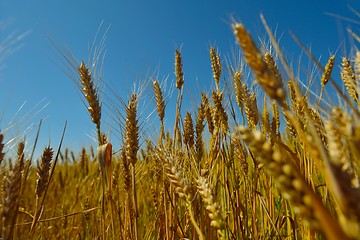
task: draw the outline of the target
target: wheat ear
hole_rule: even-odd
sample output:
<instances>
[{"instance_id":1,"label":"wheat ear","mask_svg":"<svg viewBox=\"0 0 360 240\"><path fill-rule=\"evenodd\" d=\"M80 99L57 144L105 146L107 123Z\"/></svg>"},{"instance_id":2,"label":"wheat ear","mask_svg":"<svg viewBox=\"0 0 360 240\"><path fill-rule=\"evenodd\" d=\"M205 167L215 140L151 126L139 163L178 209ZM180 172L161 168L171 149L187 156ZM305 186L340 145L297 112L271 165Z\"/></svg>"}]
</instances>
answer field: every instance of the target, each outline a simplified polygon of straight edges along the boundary
<instances>
[{"instance_id":1,"label":"wheat ear","mask_svg":"<svg viewBox=\"0 0 360 240\"><path fill-rule=\"evenodd\" d=\"M163 140L165 137L164 123L165 109L165 103L161 89L158 81L156 79L153 83L153 87L155 94L157 110L158 115L160 119L160 131L159 142L161 146L163 141Z\"/></svg>"},{"instance_id":2,"label":"wheat ear","mask_svg":"<svg viewBox=\"0 0 360 240\"><path fill-rule=\"evenodd\" d=\"M234 33L240 46L244 52L244 56L247 63L251 68L257 80L260 85L271 98L284 102L286 98L285 92L283 86L281 82L273 73L269 68L264 59L250 35L242 24L237 23L233 25Z\"/></svg>"},{"instance_id":3,"label":"wheat ear","mask_svg":"<svg viewBox=\"0 0 360 240\"><path fill-rule=\"evenodd\" d=\"M226 230L226 224L223 215L220 210L220 207L217 202L215 202L211 189L209 185L209 184L205 178L200 176L197 180L197 181L198 186L197 187L204 203L205 203L208 214L211 221L210 225L217 229L217 231L220 237L220 239L226 239L225 228Z\"/></svg>"},{"instance_id":4,"label":"wheat ear","mask_svg":"<svg viewBox=\"0 0 360 240\"><path fill-rule=\"evenodd\" d=\"M187 111L184 120L184 131L183 135L184 137L184 144L188 146L191 149L194 145L194 130L193 121L190 113L188 112Z\"/></svg>"},{"instance_id":5,"label":"wheat ear","mask_svg":"<svg viewBox=\"0 0 360 240\"><path fill-rule=\"evenodd\" d=\"M53 151L51 147L46 147L43 152L40 162L40 164L37 169L37 170L38 179L36 185L36 189L37 203L45 191L47 185L49 181L49 177L51 165L51 163L53 155Z\"/></svg>"},{"instance_id":6,"label":"wheat ear","mask_svg":"<svg viewBox=\"0 0 360 240\"><path fill-rule=\"evenodd\" d=\"M95 124L98 132L98 136L99 144L100 146L102 144L100 127L101 115L101 106L98 95L97 90L94 85L91 73L89 69L86 66L84 62L81 62L80 67L79 65L78 70L83 88L82 90L84 94L85 99L86 99L89 105L88 110L90 114L92 122Z\"/></svg>"},{"instance_id":7,"label":"wheat ear","mask_svg":"<svg viewBox=\"0 0 360 240\"><path fill-rule=\"evenodd\" d=\"M160 151L156 151L155 155L157 159L164 163L164 168L165 172L171 183L175 188L175 192L177 193L180 198L184 199L186 204L190 219L197 233L200 240L205 240L204 235L195 219L192 201L193 196L192 196L188 182L188 180L183 176L183 172L175 166L172 155L168 152L164 153Z\"/></svg>"},{"instance_id":8,"label":"wheat ear","mask_svg":"<svg viewBox=\"0 0 360 240\"><path fill-rule=\"evenodd\" d=\"M213 72L213 75L216 85L217 92L220 92L219 85L220 78L222 69L222 65L221 62L220 57L216 52L215 48L211 47L210 50L210 54L211 64Z\"/></svg>"},{"instance_id":9,"label":"wheat ear","mask_svg":"<svg viewBox=\"0 0 360 240\"><path fill-rule=\"evenodd\" d=\"M241 139L245 141L251 152L254 152L256 160L263 164L264 164L267 174L273 177L279 186L284 197L285 198L293 202L295 213L302 215L312 227L321 229L330 240L341 239L348 239L337 221L332 216L321 201L315 194L304 178L295 164L290 159L284 159L282 154L276 148L272 147L270 142L265 140L265 138L261 132L256 130L252 131L242 125L237 129Z\"/></svg>"},{"instance_id":10,"label":"wheat ear","mask_svg":"<svg viewBox=\"0 0 360 240\"><path fill-rule=\"evenodd\" d=\"M357 102L358 102L358 94L356 77L352 66L348 58L344 57L342 60L342 67L341 74L341 78L343 81L350 97Z\"/></svg>"}]
</instances>

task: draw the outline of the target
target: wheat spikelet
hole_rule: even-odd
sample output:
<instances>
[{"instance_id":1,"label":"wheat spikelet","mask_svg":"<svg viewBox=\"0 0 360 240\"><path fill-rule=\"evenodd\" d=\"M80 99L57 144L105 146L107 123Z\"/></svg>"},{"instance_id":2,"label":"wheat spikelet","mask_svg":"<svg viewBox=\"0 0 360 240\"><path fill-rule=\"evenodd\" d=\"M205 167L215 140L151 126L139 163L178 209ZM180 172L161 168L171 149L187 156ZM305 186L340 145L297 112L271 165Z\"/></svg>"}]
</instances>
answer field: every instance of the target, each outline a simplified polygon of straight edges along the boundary
<instances>
[{"instance_id":1,"label":"wheat spikelet","mask_svg":"<svg viewBox=\"0 0 360 240\"><path fill-rule=\"evenodd\" d=\"M91 74L89 70L86 66L84 62L81 62L80 66L78 67L78 71L80 75L81 83L83 87L82 91L84 92L84 96L87 101L89 105L88 110L90 114L92 122L95 123L98 130L98 134L100 134L100 130L101 110L101 104L100 104L96 88L95 88Z\"/></svg>"},{"instance_id":2,"label":"wheat spikelet","mask_svg":"<svg viewBox=\"0 0 360 240\"><path fill-rule=\"evenodd\" d=\"M89 157L87 153L86 152L85 148L83 147L81 152L80 161L80 165L82 170L85 174L86 176L89 172Z\"/></svg>"},{"instance_id":3,"label":"wheat spikelet","mask_svg":"<svg viewBox=\"0 0 360 240\"><path fill-rule=\"evenodd\" d=\"M298 103L300 98L301 97L297 96L295 89L294 82L290 81L289 81L287 85L288 86L290 102L292 110L295 112L297 112L299 109L298 105L299 105Z\"/></svg>"},{"instance_id":4,"label":"wheat spikelet","mask_svg":"<svg viewBox=\"0 0 360 240\"><path fill-rule=\"evenodd\" d=\"M284 104L286 97L281 81L276 77L265 62L261 54L256 45L253 41L250 35L242 24L234 24L233 27L234 33L237 38L237 40L244 52L244 56L247 63L252 69L257 81L260 85L270 97L274 99L279 100L280 104Z\"/></svg>"},{"instance_id":5,"label":"wheat spikelet","mask_svg":"<svg viewBox=\"0 0 360 240\"><path fill-rule=\"evenodd\" d=\"M232 136L231 141L235 148L235 156L240 162L241 169L245 176L245 178L248 174L248 164L246 158L246 151L243 146L239 138L233 137Z\"/></svg>"},{"instance_id":6,"label":"wheat spikelet","mask_svg":"<svg viewBox=\"0 0 360 240\"><path fill-rule=\"evenodd\" d=\"M266 106L266 96L264 96L264 105L262 117L262 131L264 135L268 135L266 134L270 133L270 116Z\"/></svg>"},{"instance_id":7,"label":"wheat spikelet","mask_svg":"<svg viewBox=\"0 0 360 240\"><path fill-rule=\"evenodd\" d=\"M158 81L156 79L153 83L153 86L155 94L157 108L157 112L161 122L163 122L165 114L165 101L164 101L162 92Z\"/></svg>"},{"instance_id":8,"label":"wheat spikelet","mask_svg":"<svg viewBox=\"0 0 360 240\"><path fill-rule=\"evenodd\" d=\"M220 234L220 239L226 239L225 231L226 225L223 215L220 210L220 209L219 205L215 202L212 192L208 183L206 179L205 178L200 176L197 180L197 187L204 203L210 219L211 221L210 225L214 227L217 229L219 236Z\"/></svg>"},{"instance_id":9,"label":"wheat spikelet","mask_svg":"<svg viewBox=\"0 0 360 240\"><path fill-rule=\"evenodd\" d=\"M121 166L121 162L119 161L117 161L114 168L112 176L113 176L112 184L112 188L115 189L119 189L119 182Z\"/></svg>"},{"instance_id":10,"label":"wheat spikelet","mask_svg":"<svg viewBox=\"0 0 360 240\"><path fill-rule=\"evenodd\" d=\"M360 76L360 51L356 51L355 60L355 70L356 78L359 82Z\"/></svg>"},{"instance_id":11,"label":"wheat spikelet","mask_svg":"<svg viewBox=\"0 0 360 240\"><path fill-rule=\"evenodd\" d=\"M129 162L134 166L137 160L137 153L139 149L139 137L138 133L139 129L137 115L137 95L133 92L129 101L128 105L126 109L126 130L125 137L126 155Z\"/></svg>"},{"instance_id":12,"label":"wheat spikelet","mask_svg":"<svg viewBox=\"0 0 360 240\"><path fill-rule=\"evenodd\" d=\"M168 160L165 162L165 166L166 174L170 181L174 186L176 191L180 198L186 199L190 199L191 197L190 190L188 185L188 181L182 176L181 175L180 171L169 158L165 158Z\"/></svg>"},{"instance_id":13,"label":"wheat spikelet","mask_svg":"<svg viewBox=\"0 0 360 240\"><path fill-rule=\"evenodd\" d=\"M271 55L270 52L266 52L264 55L264 59L267 64L268 68L271 70L274 75L281 83L282 85L282 78L279 70L277 65L275 61Z\"/></svg>"},{"instance_id":14,"label":"wheat spikelet","mask_svg":"<svg viewBox=\"0 0 360 240\"><path fill-rule=\"evenodd\" d=\"M247 93L247 96L245 102L245 113L247 117L248 124L250 129L255 129L256 126L259 120L256 95L255 93Z\"/></svg>"},{"instance_id":15,"label":"wheat spikelet","mask_svg":"<svg viewBox=\"0 0 360 240\"><path fill-rule=\"evenodd\" d=\"M325 147L326 145L327 147L327 141L325 136L325 132L326 132L324 128L324 124L321 116L319 112L311 107L307 110L309 110L309 114L310 118L309 117L308 121L312 121L315 126L317 132Z\"/></svg>"},{"instance_id":16,"label":"wheat spikelet","mask_svg":"<svg viewBox=\"0 0 360 240\"><path fill-rule=\"evenodd\" d=\"M355 74L348 58L344 57L343 56L342 63L341 78L343 81L347 90L349 95L353 100L358 101L357 83L356 79Z\"/></svg>"},{"instance_id":17,"label":"wheat spikelet","mask_svg":"<svg viewBox=\"0 0 360 240\"><path fill-rule=\"evenodd\" d=\"M216 88L219 93L219 83L222 69L222 65L221 62L220 57L216 52L215 48L211 47L210 50L210 54L211 64L213 72L213 76L216 84Z\"/></svg>"},{"instance_id":18,"label":"wheat spikelet","mask_svg":"<svg viewBox=\"0 0 360 240\"><path fill-rule=\"evenodd\" d=\"M24 155L25 143L21 141L18 145L17 152L17 161L21 169L23 169L24 165Z\"/></svg>"},{"instance_id":19,"label":"wheat spikelet","mask_svg":"<svg viewBox=\"0 0 360 240\"><path fill-rule=\"evenodd\" d=\"M40 164L37 169L37 173L38 179L36 185L36 193L37 199L40 199L44 192L48 183L49 179L49 172L51 167L51 163L53 155L53 151L51 147L46 147L43 152L43 154L40 161Z\"/></svg>"},{"instance_id":20,"label":"wheat spikelet","mask_svg":"<svg viewBox=\"0 0 360 240\"><path fill-rule=\"evenodd\" d=\"M208 129L210 133L213 133L215 127L214 126L213 118L212 116L212 112L211 110L212 108L207 97L203 92L201 95L202 99L202 103L204 107L204 114L208 124Z\"/></svg>"},{"instance_id":21,"label":"wheat spikelet","mask_svg":"<svg viewBox=\"0 0 360 240\"><path fill-rule=\"evenodd\" d=\"M190 147L188 148L192 148L194 144L194 130L192 118L190 113L188 112L187 111L184 120L184 134L183 132L184 140L184 144L188 146Z\"/></svg>"},{"instance_id":22,"label":"wheat spikelet","mask_svg":"<svg viewBox=\"0 0 360 240\"><path fill-rule=\"evenodd\" d=\"M217 128L222 130L223 132L227 132L229 127L228 126L228 117L226 112L223 106L222 101L223 97L223 93L213 91L212 94L212 98L214 103L213 114L213 119L214 123Z\"/></svg>"},{"instance_id":23,"label":"wheat spikelet","mask_svg":"<svg viewBox=\"0 0 360 240\"><path fill-rule=\"evenodd\" d=\"M273 116L271 124L271 134L272 138L273 138L278 135L279 130L280 126L280 122L279 111L276 103L275 100L272 104Z\"/></svg>"},{"instance_id":24,"label":"wheat spikelet","mask_svg":"<svg viewBox=\"0 0 360 240\"><path fill-rule=\"evenodd\" d=\"M175 68L176 84L176 88L181 89L184 83L184 75L182 69L182 60L180 51L176 49L175 54Z\"/></svg>"},{"instance_id":25,"label":"wheat spikelet","mask_svg":"<svg viewBox=\"0 0 360 240\"><path fill-rule=\"evenodd\" d=\"M204 109L204 105L202 102L198 109L197 120L196 118L195 134L196 132L195 141L195 147L197 156L197 160L199 164L200 163L204 152L203 147L203 143L202 136L204 129L204 122L205 116Z\"/></svg>"},{"instance_id":26,"label":"wheat spikelet","mask_svg":"<svg viewBox=\"0 0 360 240\"><path fill-rule=\"evenodd\" d=\"M162 142L165 136L164 124L165 108L165 101L164 101L162 92L158 81L156 79L153 83L153 87L155 94L156 104L157 108L157 112L160 119L160 129L159 144L162 145Z\"/></svg>"},{"instance_id":27,"label":"wheat spikelet","mask_svg":"<svg viewBox=\"0 0 360 240\"><path fill-rule=\"evenodd\" d=\"M321 78L321 85L323 89L329 80L331 76L332 71L334 66L335 59L335 55L332 55L328 60L328 61L325 67L325 70Z\"/></svg>"},{"instance_id":28,"label":"wheat spikelet","mask_svg":"<svg viewBox=\"0 0 360 240\"><path fill-rule=\"evenodd\" d=\"M120 157L121 161L121 172L123 180L124 188L126 191L126 192L131 194L132 185L131 178L130 167L130 163L126 156L126 152L124 147L121 151Z\"/></svg>"},{"instance_id":29,"label":"wheat spikelet","mask_svg":"<svg viewBox=\"0 0 360 240\"><path fill-rule=\"evenodd\" d=\"M107 137L104 133L100 133L100 138L99 136L100 140L100 143L104 144L108 143Z\"/></svg>"},{"instance_id":30,"label":"wheat spikelet","mask_svg":"<svg viewBox=\"0 0 360 240\"><path fill-rule=\"evenodd\" d=\"M241 110L244 108L244 104L246 93L246 89L242 83L241 79L242 77L242 72L238 71L237 70L234 74L233 78L235 93L235 98L237 103Z\"/></svg>"}]
</instances>

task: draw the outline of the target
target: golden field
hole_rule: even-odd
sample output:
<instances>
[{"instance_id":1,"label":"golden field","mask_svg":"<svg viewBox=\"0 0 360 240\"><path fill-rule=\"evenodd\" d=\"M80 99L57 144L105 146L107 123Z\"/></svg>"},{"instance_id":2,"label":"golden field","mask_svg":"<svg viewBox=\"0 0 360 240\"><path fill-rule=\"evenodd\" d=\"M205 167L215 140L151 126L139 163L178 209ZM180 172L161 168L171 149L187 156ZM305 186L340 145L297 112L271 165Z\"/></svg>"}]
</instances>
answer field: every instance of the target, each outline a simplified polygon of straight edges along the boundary
<instances>
[{"instance_id":1,"label":"golden field","mask_svg":"<svg viewBox=\"0 0 360 240\"><path fill-rule=\"evenodd\" d=\"M271 44L259 48L246 28L240 22L232 25L234 37L242 50L235 62L224 61L214 47L209 49L215 89L197 95L200 103L193 112L183 107L183 93L186 82L182 68L181 50L175 50L174 64L176 103L173 107L168 105L162 82L152 78L154 109L160 131L151 139L141 139L138 108L142 95L135 91L127 101L118 99L123 110L121 136L120 152L115 152L111 141L102 130L102 95L89 64L75 62L71 56L64 56L75 72L74 80L80 91L96 130L98 148L84 148L79 153L56 146L45 148L38 164L28 159L24 151L25 142L19 141L16 159L10 161L2 149L8 140L6 134L0 133L1 213L1 239L334 239L360 239L360 188L359 184L360 136L359 86L360 72L360 52L356 50L351 56L330 56L325 66L321 66L307 49L303 49L321 72L314 83L308 79L300 79L283 54L266 22L262 19ZM165 129L166 108L175 108L173 127ZM330 85L337 96L336 103L324 97ZM340 74L332 74L336 57L342 60ZM306 90L301 82L310 85Z\"/></svg>"}]
</instances>

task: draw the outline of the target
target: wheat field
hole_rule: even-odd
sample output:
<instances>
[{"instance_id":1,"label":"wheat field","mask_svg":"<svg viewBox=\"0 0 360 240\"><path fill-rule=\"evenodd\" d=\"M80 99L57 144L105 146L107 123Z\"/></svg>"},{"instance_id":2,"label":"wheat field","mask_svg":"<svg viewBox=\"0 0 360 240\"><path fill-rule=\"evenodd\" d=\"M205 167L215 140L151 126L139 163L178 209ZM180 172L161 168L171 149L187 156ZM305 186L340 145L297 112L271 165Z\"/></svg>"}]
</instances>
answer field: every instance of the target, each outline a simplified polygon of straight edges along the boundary
<instances>
[{"instance_id":1,"label":"wheat field","mask_svg":"<svg viewBox=\"0 0 360 240\"><path fill-rule=\"evenodd\" d=\"M213 46L209 51L214 83L208 92L195 93L201 103L188 109L182 104L186 79L182 68L183 62L180 50L175 49L174 66L174 89L177 98L174 107L168 104L163 82L153 78L148 88L153 94L153 108L159 130L152 138L143 139L138 107L142 99L141 92L134 91L127 100L118 100L123 111L122 116L113 116L121 121L121 146L115 146L103 130L102 111L102 93L94 76L94 71L88 63L75 61L71 56L65 56L76 75L73 79L82 96L97 135L97 148L85 147L79 152L57 146L46 146L38 163L30 160L23 140L18 143L16 159L11 160L3 149L8 140L5 133L0 133L1 213L0 239L332 239L360 239L360 188L359 184L360 136L359 86L360 72L360 50L349 56L331 55L323 67L310 52L304 49L321 73L313 83L304 88L303 83L310 83L310 79L299 79L294 68L288 63L265 19L261 18L271 43L266 47L258 45L242 23L232 23L233 34L241 50L241 59L232 63L225 61ZM171 128L165 126L167 108L176 109ZM341 74L332 75L335 59L341 59ZM326 97L330 87L337 97L331 100Z\"/></svg>"}]
</instances>

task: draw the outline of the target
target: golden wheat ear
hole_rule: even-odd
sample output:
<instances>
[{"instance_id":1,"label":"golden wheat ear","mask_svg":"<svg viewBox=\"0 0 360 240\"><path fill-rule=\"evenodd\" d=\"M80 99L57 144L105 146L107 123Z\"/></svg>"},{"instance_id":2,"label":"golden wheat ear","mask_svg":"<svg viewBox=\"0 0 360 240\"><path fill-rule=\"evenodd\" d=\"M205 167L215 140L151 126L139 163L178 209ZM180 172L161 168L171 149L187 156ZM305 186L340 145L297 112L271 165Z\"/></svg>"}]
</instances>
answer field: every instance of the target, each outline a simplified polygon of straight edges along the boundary
<instances>
[{"instance_id":1,"label":"golden wheat ear","mask_svg":"<svg viewBox=\"0 0 360 240\"><path fill-rule=\"evenodd\" d=\"M53 158L53 151L51 147L46 147L43 152L43 154L40 161L40 165L38 166L37 171L38 179L36 183L36 194L37 200L38 202L41 197L45 191L47 183L48 185L50 171L52 158Z\"/></svg>"},{"instance_id":2,"label":"golden wheat ear","mask_svg":"<svg viewBox=\"0 0 360 240\"><path fill-rule=\"evenodd\" d=\"M78 72L80 76L83 94L88 103L89 107L88 106L88 111L91 117L92 122L96 125L99 143L100 146L103 143L100 129L101 113L101 106L98 95L97 89L94 84L93 81L92 77L91 72L86 66L84 62L81 62L80 66L78 68Z\"/></svg>"},{"instance_id":3,"label":"golden wheat ear","mask_svg":"<svg viewBox=\"0 0 360 240\"><path fill-rule=\"evenodd\" d=\"M251 130L244 126L239 126L237 130L240 138L246 143L250 151L253 153L256 160L263 164L267 174L275 179L280 189L283 196L294 204L294 211L295 213L303 216L306 221L311 227L323 231L327 238L332 240L341 239L349 239L343 231L339 224L317 196L301 174L297 166L289 159L285 159L277 148L272 147L270 141L266 141L265 137L259 130Z\"/></svg>"},{"instance_id":4,"label":"golden wheat ear","mask_svg":"<svg viewBox=\"0 0 360 240\"><path fill-rule=\"evenodd\" d=\"M254 42L250 34L248 33L243 25L239 23L233 25L234 34L236 37L238 42L244 53L245 60L252 70L259 84L271 98L275 99L284 104L285 103L286 95L282 83L280 79L274 75L273 71L269 68L267 63L264 60L264 58Z\"/></svg>"},{"instance_id":5,"label":"golden wheat ear","mask_svg":"<svg viewBox=\"0 0 360 240\"><path fill-rule=\"evenodd\" d=\"M165 102L163 96L158 80L154 80L156 81L153 81L153 86L156 102L157 111L160 121L160 130L159 141L159 145L162 145L165 137L164 123L165 111Z\"/></svg>"},{"instance_id":6,"label":"golden wheat ear","mask_svg":"<svg viewBox=\"0 0 360 240\"><path fill-rule=\"evenodd\" d=\"M226 228L226 224L225 219L220 209L219 205L215 200L208 182L205 178L200 176L197 180L197 187L204 203L205 203L206 207L205 207L208 212L209 217L211 221L210 225L215 228L216 228L218 233L220 237L219 239L226 239L226 234L225 232Z\"/></svg>"},{"instance_id":7,"label":"golden wheat ear","mask_svg":"<svg viewBox=\"0 0 360 240\"><path fill-rule=\"evenodd\" d=\"M345 57L342 60L342 67L341 74L341 78L343 81L349 95L354 101L358 102L358 89L356 77L353 67L350 63L349 59Z\"/></svg>"}]
</instances>

